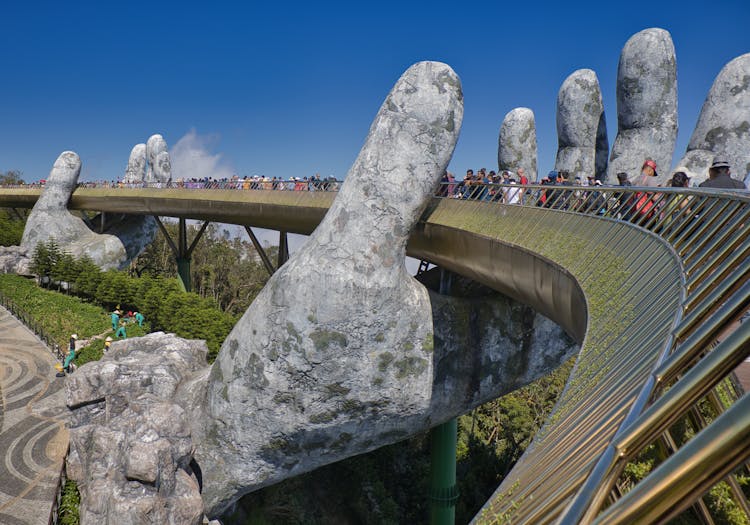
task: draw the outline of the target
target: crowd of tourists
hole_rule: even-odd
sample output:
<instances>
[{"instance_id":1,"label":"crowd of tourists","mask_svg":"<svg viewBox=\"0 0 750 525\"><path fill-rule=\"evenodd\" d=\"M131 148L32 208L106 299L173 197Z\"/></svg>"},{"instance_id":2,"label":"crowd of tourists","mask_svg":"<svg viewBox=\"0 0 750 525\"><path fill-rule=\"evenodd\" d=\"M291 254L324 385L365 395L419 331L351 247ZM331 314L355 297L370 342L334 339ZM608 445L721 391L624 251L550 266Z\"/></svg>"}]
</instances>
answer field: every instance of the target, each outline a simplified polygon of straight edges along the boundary
<instances>
[{"instance_id":1,"label":"crowd of tourists","mask_svg":"<svg viewBox=\"0 0 750 525\"><path fill-rule=\"evenodd\" d=\"M206 177L200 178L179 178L166 182L131 182L126 179L115 181L88 181L79 183L77 187L90 188L140 188L144 187L155 188L219 189L256 190L301 191L337 191L340 183L333 177L321 178L319 174L309 177L294 177L286 179L281 177L255 176L250 177L246 176L242 177L237 176L221 178Z\"/></svg>"},{"instance_id":2,"label":"crowd of tourists","mask_svg":"<svg viewBox=\"0 0 750 525\"><path fill-rule=\"evenodd\" d=\"M535 182L529 181L524 169L495 171L482 168L475 173L473 169L468 169L463 179L457 179L452 172L445 172L441 180L438 196L454 198L489 200L511 204L525 203L523 190L505 186L525 186L531 183L548 186L624 186L657 187L657 164L648 157L644 162L640 174L634 177L622 172L617 174L617 181L612 184L605 183L592 175L585 177L572 177L568 171L550 171L548 175ZM130 182L126 178L115 181L98 180L78 182L78 188L138 188L142 187L165 188L304 191L338 191L341 183L333 176L322 178L317 174L313 176L284 178L263 176L236 176L221 178L206 177L200 178L179 178L165 182ZM746 189L744 182L731 177L730 165L723 156L716 156L709 170L709 178L697 186L703 188ZM689 187L688 168L681 167L674 170L672 177L664 186L671 187ZM46 180L23 185L29 187L45 186Z\"/></svg>"},{"instance_id":3,"label":"crowd of tourists","mask_svg":"<svg viewBox=\"0 0 750 525\"><path fill-rule=\"evenodd\" d=\"M549 205L553 201L550 197L559 194L559 190L538 188L533 192L522 187L530 184L523 168L519 168L515 173L509 170L505 170L499 173L482 168L475 174L473 169L468 169L463 180L457 180L453 173L447 172L443 175L437 195L448 198L495 201L510 204L528 203L528 199L524 196L532 195L539 206ZM550 171L548 175L540 179L536 184L543 186L569 186L574 187L565 195L581 196L589 194L583 192L604 191L604 186L613 187L659 187L657 166L654 160L647 158L642 165L641 173L632 180L627 173L621 172L617 174L617 181L613 184L606 184L592 175L585 177L572 177L568 171ZM746 189L744 182L731 177L731 167L724 157L716 156L709 168L709 178L697 186L701 188ZM683 166L673 171L672 176L663 186L685 188L690 186L689 170Z\"/></svg>"}]
</instances>

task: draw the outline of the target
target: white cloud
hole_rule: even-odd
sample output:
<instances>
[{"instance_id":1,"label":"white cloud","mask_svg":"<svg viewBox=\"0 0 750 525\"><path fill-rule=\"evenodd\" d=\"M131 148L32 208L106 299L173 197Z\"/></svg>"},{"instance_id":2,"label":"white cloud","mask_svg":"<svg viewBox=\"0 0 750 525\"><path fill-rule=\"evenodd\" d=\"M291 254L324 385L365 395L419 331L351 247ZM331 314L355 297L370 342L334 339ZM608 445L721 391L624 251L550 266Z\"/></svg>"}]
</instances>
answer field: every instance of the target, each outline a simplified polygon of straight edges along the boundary
<instances>
[{"instance_id":1,"label":"white cloud","mask_svg":"<svg viewBox=\"0 0 750 525\"><path fill-rule=\"evenodd\" d=\"M171 169L173 180L211 177L215 179L230 178L234 173L232 166L225 161L221 153L212 153L209 148L220 140L218 135L198 135L195 129L191 130L178 140L170 150L171 164Z\"/></svg>"}]
</instances>

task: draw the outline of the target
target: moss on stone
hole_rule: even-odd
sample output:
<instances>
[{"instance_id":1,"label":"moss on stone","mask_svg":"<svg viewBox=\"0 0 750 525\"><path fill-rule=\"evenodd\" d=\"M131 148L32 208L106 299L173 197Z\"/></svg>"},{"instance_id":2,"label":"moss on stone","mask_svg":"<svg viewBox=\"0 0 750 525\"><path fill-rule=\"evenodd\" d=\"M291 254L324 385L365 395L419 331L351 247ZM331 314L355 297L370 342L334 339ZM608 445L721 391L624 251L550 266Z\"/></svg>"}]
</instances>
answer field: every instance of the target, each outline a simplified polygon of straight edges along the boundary
<instances>
[{"instance_id":1,"label":"moss on stone","mask_svg":"<svg viewBox=\"0 0 750 525\"><path fill-rule=\"evenodd\" d=\"M333 344L335 344L342 348L348 346L348 340L345 334L331 330L319 329L312 332L310 336L314 344L317 351L323 351Z\"/></svg>"},{"instance_id":2,"label":"moss on stone","mask_svg":"<svg viewBox=\"0 0 750 525\"><path fill-rule=\"evenodd\" d=\"M364 406L360 401L353 399L345 399L341 404L341 410L349 413L354 412L359 412L363 410Z\"/></svg>"},{"instance_id":3,"label":"moss on stone","mask_svg":"<svg viewBox=\"0 0 750 525\"><path fill-rule=\"evenodd\" d=\"M384 352L378 356L378 368L380 372L385 372L388 368L388 367L394 359L394 355L389 352Z\"/></svg>"},{"instance_id":4,"label":"moss on stone","mask_svg":"<svg viewBox=\"0 0 750 525\"><path fill-rule=\"evenodd\" d=\"M426 359L415 357L406 357L406 358L399 360L394 363L394 367L396 368L396 377L399 379L403 379L410 376L418 376L422 374L427 367L428 363Z\"/></svg>"},{"instance_id":5,"label":"moss on stone","mask_svg":"<svg viewBox=\"0 0 750 525\"><path fill-rule=\"evenodd\" d=\"M432 353L434 350L434 338L433 334L428 334L425 338L422 343L422 351L426 353Z\"/></svg>"},{"instance_id":6,"label":"moss on stone","mask_svg":"<svg viewBox=\"0 0 750 525\"><path fill-rule=\"evenodd\" d=\"M325 387L327 392L334 396L344 396L348 394L352 389L342 386L340 382L335 383L326 385Z\"/></svg>"},{"instance_id":7,"label":"moss on stone","mask_svg":"<svg viewBox=\"0 0 750 525\"><path fill-rule=\"evenodd\" d=\"M332 444L331 442L330 448L334 450L342 450L352 441L353 437L350 433L343 432L339 434L339 437Z\"/></svg>"},{"instance_id":8,"label":"moss on stone","mask_svg":"<svg viewBox=\"0 0 750 525\"><path fill-rule=\"evenodd\" d=\"M336 418L336 413L332 411L326 411L315 414L312 414L308 419L310 423L314 424L327 423L332 421Z\"/></svg>"},{"instance_id":9,"label":"moss on stone","mask_svg":"<svg viewBox=\"0 0 750 525\"><path fill-rule=\"evenodd\" d=\"M293 393L289 392L278 392L273 396L273 401L278 404L292 404L296 402L296 397Z\"/></svg>"}]
</instances>

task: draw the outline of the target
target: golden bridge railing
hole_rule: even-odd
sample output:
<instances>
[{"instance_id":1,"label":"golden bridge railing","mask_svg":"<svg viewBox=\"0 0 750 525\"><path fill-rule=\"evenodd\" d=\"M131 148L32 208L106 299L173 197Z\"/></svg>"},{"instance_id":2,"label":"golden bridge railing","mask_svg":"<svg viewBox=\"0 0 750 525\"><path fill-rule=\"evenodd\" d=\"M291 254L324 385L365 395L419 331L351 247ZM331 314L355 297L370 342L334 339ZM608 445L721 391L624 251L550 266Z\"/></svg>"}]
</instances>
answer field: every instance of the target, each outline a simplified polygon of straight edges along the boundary
<instances>
[{"instance_id":1,"label":"golden bridge railing","mask_svg":"<svg viewBox=\"0 0 750 525\"><path fill-rule=\"evenodd\" d=\"M700 523L750 518L748 505L750 442L750 400L738 386L732 374L750 353L750 322L742 322L750 307L750 200L744 194L726 191L613 187L509 186L443 187L439 191L442 197L473 201L480 207L500 201L506 215L516 208L543 210L556 215L561 237L573 214L626 225L642 237L658 237L676 255L682 282L680 290L659 285L670 275L645 254L627 260L627 264L643 265L637 279L628 281L631 290L612 280L610 293L619 294L621 308L634 310L617 336L601 339L599 323L619 323L618 316L590 307L587 333L577 365L547 425L474 521L478 523L664 523L677 516ZM556 261L563 266L571 265L575 278L585 280L599 256L596 243L591 250L581 251L578 257L589 261L588 267L570 256ZM658 330L666 321L652 316L661 304L669 310L670 299L678 299L677 308L667 313L673 324L666 334ZM594 244L599 233L591 220L577 221ZM638 244L624 242L625 232L610 240L617 250L633 249ZM723 508L703 497L720 483ZM528 236L542 233L532 228L524 230ZM588 300L597 300L588 289L583 285Z\"/></svg>"}]
</instances>

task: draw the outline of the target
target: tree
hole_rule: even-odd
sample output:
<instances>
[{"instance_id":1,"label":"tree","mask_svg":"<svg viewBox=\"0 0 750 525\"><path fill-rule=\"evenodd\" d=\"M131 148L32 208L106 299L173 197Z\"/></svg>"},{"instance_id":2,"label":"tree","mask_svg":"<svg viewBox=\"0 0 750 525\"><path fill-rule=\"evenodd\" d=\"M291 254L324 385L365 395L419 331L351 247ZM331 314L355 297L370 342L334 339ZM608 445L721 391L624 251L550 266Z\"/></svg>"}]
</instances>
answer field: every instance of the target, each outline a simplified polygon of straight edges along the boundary
<instances>
[{"instance_id":1,"label":"tree","mask_svg":"<svg viewBox=\"0 0 750 525\"><path fill-rule=\"evenodd\" d=\"M244 312L268 280L268 274L264 266L260 263L258 255L251 243L238 237L231 238L227 230L219 231L216 224L210 224L192 254L191 275L194 290L202 297L214 300L223 311L233 315L238 315ZM166 276L173 277L177 275L173 253L161 231L158 231L154 241L135 261L132 272L138 275ZM177 237L177 224L166 223L165 228L173 239ZM188 226L188 239L197 233L197 226ZM274 247L270 251L271 258Z\"/></svg>"},{"instance_id":2,"label":"tree","mask_svg":"<svg viewBox=\"0 0 750 525\"><path fill-rule=\"evenodd\" d=\"M83 256L77 263L79 272L75 282L75 287L77 293L90 298L94 298L98 287L102 278L102 270L87 256Z\"/></svg>"},{"instance_id":3,"label":"tree","mask_svg":"<svg viewBox=\"0 0 750 525\"><path fill-rule=\"evenodd\" d=\"M70 290L70 284L75 281L79 273L79 267L77 262L71 254L67 252L61 252L50 272L50 278L58 283L58 287L62 286L65 290Z\"/></svg>"},{"instance_id":4,"label":"tree","mask_svg":"<svg viewBox=\"0 0 750 525\"><path fill-rule=\"evenodd\" d=\"M50 277L53 269L57 264L61 254L58 244L54 239L50 239L46 242L37 244L34 251L29 269L32 273L36 274L42 284L46 284L50 281Z\"/></svg>"},{"instance_id":5,"label":"tree","mask_svg":"<svg viewBox=\"0 0 750 525\"><path fill-rule=\"evenodd\" d=\"M19 245L21 241L26 221L26 218L11 214L9 210L0 210L0 246L12 246Z\"/></svg>"},{"instance_id":6,"label":"tree","mask_svg":"<svg viewBox=\"0 0 750 525\"><path fill-rule=\"evenodd\" d=\"M23 176L22 171L18 170L8 170L8 171L0 173L0 185L11 185L24 184Z\"/></svg>"}]
</instances>

